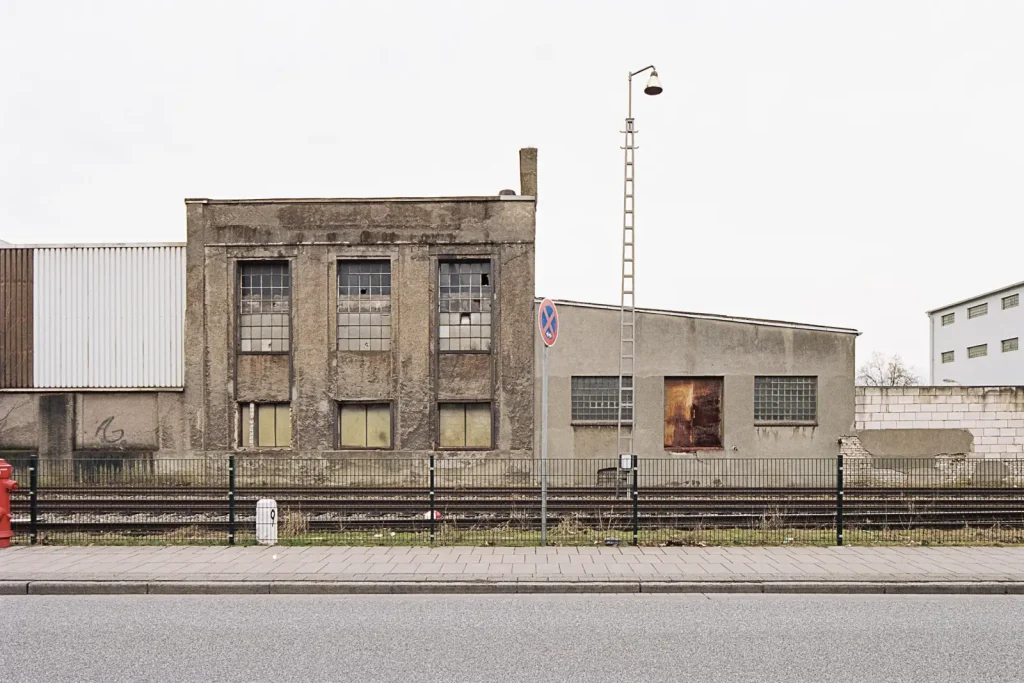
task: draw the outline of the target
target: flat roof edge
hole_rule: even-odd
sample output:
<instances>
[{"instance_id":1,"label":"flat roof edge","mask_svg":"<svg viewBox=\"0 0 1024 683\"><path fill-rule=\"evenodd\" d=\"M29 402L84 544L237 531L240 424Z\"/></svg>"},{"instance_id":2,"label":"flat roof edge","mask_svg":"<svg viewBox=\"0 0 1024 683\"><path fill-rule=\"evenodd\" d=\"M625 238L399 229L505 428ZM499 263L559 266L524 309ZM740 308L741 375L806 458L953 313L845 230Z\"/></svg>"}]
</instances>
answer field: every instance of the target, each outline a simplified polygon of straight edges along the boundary
<instances>
[{"instance_id":1,"label":"flat roof edge","mask_svg":"<svg viewBox=\"0 0 1024 683\"><path fill-rule=\"evenodd\" d=\"M298 204L321 203L432 203L483 202L514 201L529 202L536 202L536 196L505 195L489 196L424 197L388 197L366 198L260 198L236 199L184 198L185 204Z\"/></svg>"},{"instance_id":2,"label":"flat roof edge","mask_svg":"<svg viewBox=\"0 0 1024 683\"><path fill-rule=\"evenodd\" d=\"M1024 286L1024 281L1003 287L957 301L953 303L930 310L925 313L929 316L942 311L995 295L1017 288Z\"/></svg>"}]
</instances>

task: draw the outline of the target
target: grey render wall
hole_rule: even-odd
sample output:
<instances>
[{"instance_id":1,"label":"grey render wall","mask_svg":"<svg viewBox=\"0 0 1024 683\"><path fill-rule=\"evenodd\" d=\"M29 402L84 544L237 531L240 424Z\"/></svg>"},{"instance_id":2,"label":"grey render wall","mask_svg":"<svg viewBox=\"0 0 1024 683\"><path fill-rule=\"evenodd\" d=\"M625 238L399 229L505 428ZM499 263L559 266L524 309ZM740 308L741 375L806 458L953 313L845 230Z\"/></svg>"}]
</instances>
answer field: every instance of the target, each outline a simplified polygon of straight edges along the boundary
<instances>
[{"instance_id":1,"label":"grey render wall","mask_svg":"<svg viewBox=\"0 0 1024 683\"><path fill-rule=\"evenodd\" d=\"M292 409L292 449L268 452L302 456L336 453L335 424L338 401L367 399L391 401L393 413L393 451L342 451L354 457L420 456L436 448L438 424L437 403L446 400L490 400L495 453L533 455L533 355L530 343L533 327L535 196L499 196L432 199L186 200L188 222L185 405L189 451L211 453L239 450L238 404L244 401L290 401ZM494 280L493 347L489 354L439 353L437 341L437 286L439 261L468 257L491 259ZM392 350L384 352L337 351L335 334L336 272L338 258L381 257L392 263ZM283 355L242 355L236 348L238 263L250 259L288 260L292 272L291 353ZM524 154L524 179L536 185L535 155Z\"/></svg>"},{"instance_id":2,"label":"grey render wall","mask_svg":"<svg viewBox=\"0 0 1024 683\"><path fill-rule=\"evenodd\" d=\"M705 457L834 457L838 452L838 439L852 428L854 417L854 350L856 334L697 318L638 311L636 386L637 452L642 458L693 457L664 450L665 377L723 377L723 450L700 452ZM614 458L617 450L615 426L572 425L571 416L571 376L617 375L619 359L619 310L558 303L560 338L549 354L549 458ZM818 424L814 426L755 426L753 405L754 377L758 375L812 375L818 377ZM537 421L540 425L540 398L541 342L535 333L537 384Z\"/></svg>"}]
</instances>

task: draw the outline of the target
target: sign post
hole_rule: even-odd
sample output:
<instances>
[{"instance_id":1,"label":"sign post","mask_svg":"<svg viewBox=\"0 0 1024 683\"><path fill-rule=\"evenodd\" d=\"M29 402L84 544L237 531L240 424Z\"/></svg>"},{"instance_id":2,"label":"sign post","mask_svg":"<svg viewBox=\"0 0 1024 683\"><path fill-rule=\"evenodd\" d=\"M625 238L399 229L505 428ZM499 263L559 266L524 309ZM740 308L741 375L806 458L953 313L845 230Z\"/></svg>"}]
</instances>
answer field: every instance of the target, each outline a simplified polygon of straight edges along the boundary
<instances>
[{"instance_id":1,"label":"sign post","mask_svg":"<svg viewBox=\"0 0 1024 683\"><path fill-rule=\"evenodd\" d=\"M541 545L545 547L547 540L547 436L548 414L548 355L549 349L557 341L559 330L558 316L555 304L549 299L544 299L541 303L538 310L538 328L543 343L542 354L542 394L541 399L542 407L541 444Z\"/></svg>"}]
</instances>

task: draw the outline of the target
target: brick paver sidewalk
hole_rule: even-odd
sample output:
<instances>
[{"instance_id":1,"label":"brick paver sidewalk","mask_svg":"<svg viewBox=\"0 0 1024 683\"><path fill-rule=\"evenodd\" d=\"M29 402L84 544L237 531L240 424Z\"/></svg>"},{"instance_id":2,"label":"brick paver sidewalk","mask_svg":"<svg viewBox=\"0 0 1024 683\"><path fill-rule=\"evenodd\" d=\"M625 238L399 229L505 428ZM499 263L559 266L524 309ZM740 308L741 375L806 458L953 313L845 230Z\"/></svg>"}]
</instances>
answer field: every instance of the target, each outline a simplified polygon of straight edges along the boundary
<instances>
[{"instance_id":1,"label":"brick paver sidewalk","mask_svg":"<svg viewBox=\"0 0 1024 683\"><path fill-rule=\"evenodd\" d=\"M178 547L16 547L0 551L0 582L4 581L263 582L544 582L752 582L1024 582L1024 548L769 547L757 548L696 548L570 547L546 548L450 547L435 548L379 547Z\"/></svg>"}]
</instances>

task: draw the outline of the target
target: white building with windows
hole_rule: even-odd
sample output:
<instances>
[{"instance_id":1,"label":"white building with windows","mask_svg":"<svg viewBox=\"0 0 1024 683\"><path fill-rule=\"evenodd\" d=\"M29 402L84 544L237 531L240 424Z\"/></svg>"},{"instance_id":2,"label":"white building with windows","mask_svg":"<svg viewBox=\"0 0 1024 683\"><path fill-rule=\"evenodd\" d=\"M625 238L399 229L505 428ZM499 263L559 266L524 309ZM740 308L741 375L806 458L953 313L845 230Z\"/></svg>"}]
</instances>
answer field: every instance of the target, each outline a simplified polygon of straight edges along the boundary
<instances>
[{"instance_id":1,"label":"white building with windows","mask_svg":"<svg viewBox=\"0 0 1024 683\"><path fill-rule=\"evenodd\" d=\"M1019 353L1019 338L1024 335L1024 311L1019 303L1024 289L1024 281L941 307L928 312L930 331L930 383L934 385L955 384L974 386L1024 385L1024 354Z\"/></svg>"}]
</instances>

